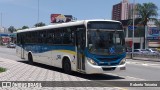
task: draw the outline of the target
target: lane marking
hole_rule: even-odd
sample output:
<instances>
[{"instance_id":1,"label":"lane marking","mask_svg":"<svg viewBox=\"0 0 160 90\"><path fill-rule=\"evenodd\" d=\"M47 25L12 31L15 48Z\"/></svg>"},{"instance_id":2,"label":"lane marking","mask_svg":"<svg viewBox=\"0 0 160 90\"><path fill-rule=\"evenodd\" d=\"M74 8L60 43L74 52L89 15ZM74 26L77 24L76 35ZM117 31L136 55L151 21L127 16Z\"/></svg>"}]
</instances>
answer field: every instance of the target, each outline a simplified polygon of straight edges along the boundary
<instances>
[{"instance_id":1,"label":"lane marking","mask_svg":"<svg viewBox=\"0 0 160 90\"><path fill-rule=\"evenodd\" d=\"M125 76L132 79L137 79L142 81L146 81L146 79L143 79L135 77L129 76Z\"/></svg>"},{"instance_id":2,"label":"lane marking","mask_svg":"<svg viewBox=\"0 0 160 90\"><path fill-rule=\"evenodd\" d=\"M132 62L127 62L127 64L131 64L140 65L152 67L156 67L160 68L160 64L154 64L144 63Z\"/></svg>"},{"instance_id":3,"label":"lane marking","mask_svg":"<svg viewBox=\"0 0 160 90\"><path fill-rule=\"evenodd\" d=\"M144 66L150 66L147 64L141 64Z\"/></svg>"},{"instance_id":4,"label":"lane marking","mask_svg":"<svg viewBox=\"0 0 160 90\"><path fill-rule=\"evenodd\" d=\"M117 76L122 77L124 77L126 79L129 78L139 80L146 81L146 79L139 78L130 76L126 76L120 75L114 73L113 75L113 73L109 73L109 75ZM132 81L131 79L130 81ZM126 78L126 77L127 77L128 78Z\"/></svg>"}]
</instances>

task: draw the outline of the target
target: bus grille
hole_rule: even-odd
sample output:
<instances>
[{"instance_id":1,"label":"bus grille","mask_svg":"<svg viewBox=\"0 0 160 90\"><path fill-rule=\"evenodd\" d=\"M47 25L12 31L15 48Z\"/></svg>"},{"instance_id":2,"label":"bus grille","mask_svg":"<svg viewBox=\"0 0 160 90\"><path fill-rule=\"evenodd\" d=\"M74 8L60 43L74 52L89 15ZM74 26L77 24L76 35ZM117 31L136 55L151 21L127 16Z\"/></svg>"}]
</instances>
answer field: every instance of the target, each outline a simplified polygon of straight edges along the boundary
<instances>
[{"instance_id":1,"label":"bus grille","mask_svg":"<svg viewBox=\"0 0 160 90\"><path fill-rule=\"evenodd\" d=\"M115 66L120 64L117 62L113 63L109 62L111 63L100 63L100 66Z\"/></svg>"},{"instance_id":2,"label":"bus grille","mask_svg":"<svg viewBox=\"0 0 160 90\"><path fill-rule=\"evenodd\" d=\"M98 60L100 60L101 62L105 62L108 61L106 62L115 61L119 59L120 58L98 58Z\"/></svg>"},{"instance_id":3,"label":"bus grille","mask_svg":"<svg viewBox=\"0 0 160 90\"><path fill-rule=\"evenodd\" d=\"M115 61L119 59L120 58L98 58L99 62L100 60L99 65L101 66L105 65L104 66L108 65L106 66L112 66L119 65L119 62L113 62L111 61Z\"/></svg>"},{"instance_id":4,"label":"bus grille","mask_svg":"<svg viewBox=\"0 0 160 90\"><path fill-rule=\"evenodd\" d=\"M114 67L106 68L102 67L103 71L112 71L116 69L116 67Z\"/></svg>"}]
</instances>

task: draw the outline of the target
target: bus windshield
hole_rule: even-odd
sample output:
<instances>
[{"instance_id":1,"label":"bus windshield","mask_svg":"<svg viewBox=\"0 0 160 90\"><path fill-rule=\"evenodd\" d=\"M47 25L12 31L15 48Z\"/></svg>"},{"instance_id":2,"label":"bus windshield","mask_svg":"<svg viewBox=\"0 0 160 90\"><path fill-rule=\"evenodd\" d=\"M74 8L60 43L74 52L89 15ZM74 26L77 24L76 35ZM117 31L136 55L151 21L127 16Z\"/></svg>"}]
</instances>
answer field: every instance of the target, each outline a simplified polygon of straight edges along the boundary
<instances>
[{"instance_id":1,"label":"bus windshield","mask_svg":"<svg viewBox=\"0 0 160 90\"><path fill-rule=\"evenodd\" d=\"M114 29L116 26L112 28L113 27L109 26L108 30L106 26L108 25L104 26L100 25L102 26L99 27L97 23L98 28L97 26L97 30L95 26L93 27L95 28L91 28L91 26L88 30L88 44L89 52L93 54L102 55L107 55L122 54L125 50L124 46L125 42L124 35L122 28L118 28ZM102 27L104 28L101 29L99 28ZM112 26L114 26L113 24Z\"/></svg>"}]
</instances>

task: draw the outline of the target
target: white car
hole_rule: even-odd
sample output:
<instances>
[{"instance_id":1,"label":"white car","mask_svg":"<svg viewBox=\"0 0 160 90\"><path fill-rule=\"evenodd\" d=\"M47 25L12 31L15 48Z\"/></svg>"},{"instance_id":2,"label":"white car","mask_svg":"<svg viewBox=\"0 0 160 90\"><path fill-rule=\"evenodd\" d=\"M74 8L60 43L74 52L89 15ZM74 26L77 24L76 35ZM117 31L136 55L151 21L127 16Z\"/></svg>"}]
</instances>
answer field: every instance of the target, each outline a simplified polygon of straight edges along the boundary
<instances>
[{"instance_id":1,"label":"white car","mask_svg":"<svg viewBox=\"0 0 160 90\"><path fill-rule=\"evenodd\" d=\"M149 48L151 49L146 49L149 53L150 54L154 54L158 55L159 53L157 49L151 48L153 49Z\"/></svg>"},{"instance_id":2,"label":"white car","mask_svg":"<svg viewBox=\"0 0 160 90\"><path fill-rule=\"evenodd\" d=\"M147 50L143 49L135 49L133 53L136 54L148 54L149 52Z\"/></svg>"},{"instance_id":3,"label":"white car","mask_svg":"<svg viewBox=\"0 0 160 90\"><path fill-rule=\"evenodd\" d=\"M11 43L6 46L9 48L15 48L17 46L13 43Z\"/></svg>"}]
</instances>

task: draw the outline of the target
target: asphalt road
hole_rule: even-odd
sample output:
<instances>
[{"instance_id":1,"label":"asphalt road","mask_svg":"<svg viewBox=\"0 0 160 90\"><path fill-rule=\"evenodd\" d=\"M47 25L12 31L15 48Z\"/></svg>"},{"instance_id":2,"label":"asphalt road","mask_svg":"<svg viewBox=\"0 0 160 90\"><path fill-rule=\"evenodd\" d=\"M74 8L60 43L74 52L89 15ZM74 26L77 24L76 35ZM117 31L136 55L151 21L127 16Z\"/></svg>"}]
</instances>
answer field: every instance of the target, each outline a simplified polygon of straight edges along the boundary
<instances>
[{"instance_id":1,"label":"asphalt road","mask_svg":"<svg viewBox=\"0 0 160 90\"><path fill-rule=\"evenodd\" d=\"M123 72L113 73L109 74L95 75L84 75L77 73L73 74L74 76L79 77L90 80L95 80L112 81L160 81L160 62L147 61L133 60L127 60L127 70ZM24 63L28 63L22 60L18 57L16 55L16 49L8 48L0 46L0 57L2 58L18 61ZM37 67L41 67L43 68L50 69L50 66L43 65L39 64L36 64ZM60 72L62 71L58 69L54 69L57 70L59 72Z\"/></svg>"},{"instance_id":2,"label":"asphalt road","mask_svg":"<svg viewBox=\"0 0 160 90\"><path fill-rule=\"evenodd\" d=\"M16 56L16 49L14 48L6 48L6 46L0 46L0 57L14 60L16 61L21 59L20 58Z\"/></svg>"},{"instance_id":3,"label":"asphalt road","mask_svg":"<svg viewBox=\"0 0 160 90\"><path fill-rule=\"evenodd\" d=\"M148 81L160 81L160 64L155 63L157 64L151 64L154 62L147 63L143 63L136 61L137 62L133 61L136 63L129 63L127 64L127 68L126 72L119 72L118 75L121 76L126 76L136 78L143 81L143 80Z\"/></svg>"},{"instance_id":4,"label":"asphalt road","mask_svg":"<svg viewBox=\"0 0 160 90\"><path fill-rule=\"evenodd\" d=\"M114 73L113 75L116 75L124 77L129 77L141 80L145 80L154 81L159 80L160 82L160 62L147 61L131 60L127 60L127 70L123 72ZM8 48L0 46L0 57L13 60L18 61L24 61L22 60L18 57L16 55L16 49L12 48Z\"/></svg>"}]
</instances>

